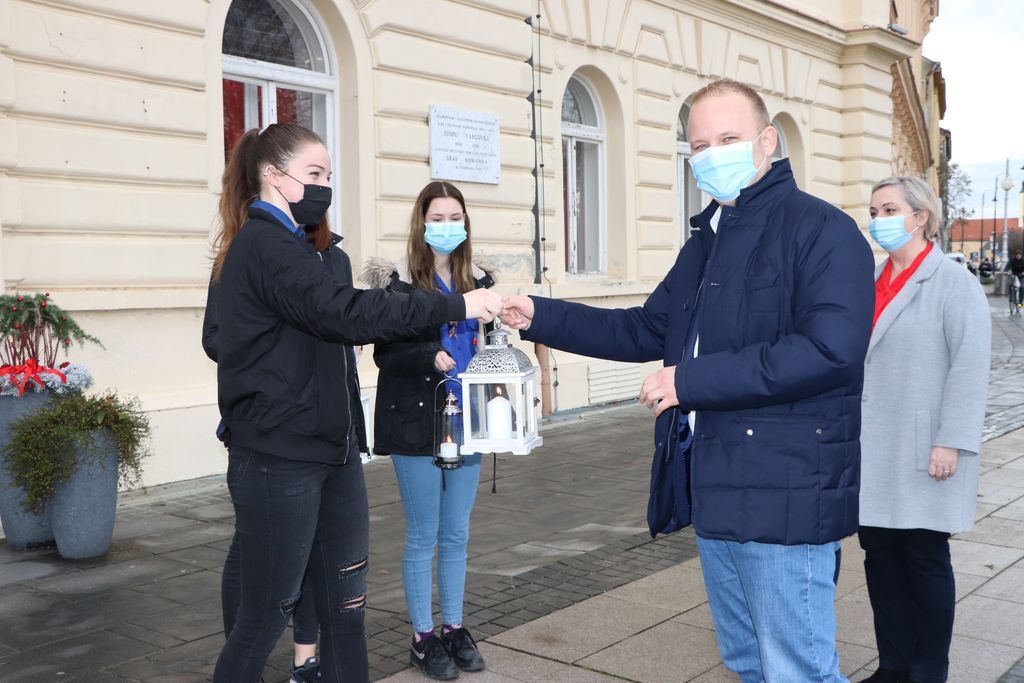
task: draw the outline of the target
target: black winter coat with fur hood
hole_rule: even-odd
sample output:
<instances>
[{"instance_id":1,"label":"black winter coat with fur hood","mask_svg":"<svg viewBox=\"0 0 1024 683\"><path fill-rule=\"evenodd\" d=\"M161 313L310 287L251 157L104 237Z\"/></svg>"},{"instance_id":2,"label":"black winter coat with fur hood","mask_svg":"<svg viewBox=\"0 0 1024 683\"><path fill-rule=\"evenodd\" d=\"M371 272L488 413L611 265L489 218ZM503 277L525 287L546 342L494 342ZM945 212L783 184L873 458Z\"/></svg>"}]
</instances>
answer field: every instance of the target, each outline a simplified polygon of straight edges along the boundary
<instances>
[{"instance_id":1,"label":"black winter coat with fur hood","mask_svg":"<svg viewBox=\"0 0 1024 683\"><path fill-rule=\"evenodd\" d=\"M375 408L373 452L379 455L393 454L427 456L433 455L433 444L435 393L444 376L435 370L434 363L437 352L443 350L440 339L440 325L410 330L408 340L374 344L374 360L379 369ZM410 282L405 260L395 263L381 259L370 259L360 278L367 284L392 291L407 293L416 289ZM493 268L473 264L473 275L476 286L491 288L495 283Z\"/></svg>"}]
</instances>

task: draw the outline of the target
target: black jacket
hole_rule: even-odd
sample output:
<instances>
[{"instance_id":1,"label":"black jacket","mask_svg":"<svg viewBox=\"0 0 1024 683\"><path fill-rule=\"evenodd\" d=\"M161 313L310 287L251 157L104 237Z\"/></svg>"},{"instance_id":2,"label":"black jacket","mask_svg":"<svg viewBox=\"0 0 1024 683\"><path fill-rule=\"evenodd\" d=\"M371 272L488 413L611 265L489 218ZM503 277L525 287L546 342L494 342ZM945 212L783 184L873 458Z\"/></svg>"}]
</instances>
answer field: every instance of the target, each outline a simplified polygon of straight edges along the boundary
<instances>
[{"instance_id":1,"label":"black jacket","mask_svg":"<svg viewBox=\"0 0 1024 683\"><path fill-rule=\"evenodd\" d=\"M322 254L281 226L273 217L258 209L251 209L249 218L230 246L220 278L217 312L218 399L221 415L231 434L232 445L247 447L288 459L340 464L347 457L352 422L361 420L351 411L349 346L394 338L412 327L435 325L465 317L464 298L422 291L400 293L382 290L359 290L338 279Z\"/></svg>"},{"instance_id":2,"label":"black jacket","mask_svg":"<svg viewBox=\"0 0 1024 683\"><path fill-rule=\"evenodd\" d=\"M1018 260L1011 258L1007 262L1004 271L1009 272L1019 277L1024 275L1024 259Z\"/></svg>"},{"instance_id":3,"label":"black jacket","mask_svg":"<svg viewBox=\"0 0 1024 683\"><path fill-rule=\"evenodd\" d=\"M437 388L444 376L435 370L434 363L437 352L443 350L440 340L440 324L411 331L408 337L402 340L374 344L374 360L379 369L374 426L374 453L381 455L393 454L427 456L433 455L435 391L443 401L443 387ZM373 284L384 287L386 291L407 293L416 290L411 284L403 280L394 266L390 266L390 273L369 275L371 268L388 268L377 261L364 274L363 279ZM490 287L494 285L492 274L474 267L474 279L477 287Z\"/></svg>"},{"instance_id":4,"label":"black jacket","mask_svg":"<svg viewBox=\"0 0 1024 683\"><path fill-rule=\"evenodd\" d=\"M360 452L368 452L367 437L358 378L355 366L354 350L349 346L345 357L349 404L352 410L352 416ZM220 291L219 284L211 280L209 287L202 332L202 345L208 357L216 363L218 359L218 311ZM352 286L353 282L351 262L347 254L338 246L342 239L339 235L332 235L331 247L319 254L326 265L331 276L343 284ZM226 445L229 441L229 433L222 437Z\"/></svg>"}]
</instances>

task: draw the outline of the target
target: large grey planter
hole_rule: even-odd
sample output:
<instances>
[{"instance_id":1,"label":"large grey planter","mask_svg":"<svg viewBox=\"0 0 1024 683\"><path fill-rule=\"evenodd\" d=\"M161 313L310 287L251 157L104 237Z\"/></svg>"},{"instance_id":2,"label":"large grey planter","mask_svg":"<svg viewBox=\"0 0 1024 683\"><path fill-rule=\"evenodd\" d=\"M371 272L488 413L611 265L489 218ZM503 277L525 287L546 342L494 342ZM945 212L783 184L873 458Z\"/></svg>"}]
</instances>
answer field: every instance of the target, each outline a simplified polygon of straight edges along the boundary
<instances>
[{"instance_id":1,"label":"large grey planter","mask_svg":"<svg viewBox=\"0 0 1024 683\"><path fill-rule=\"evenodd\" d=\"M75 457L77 464L76 470L67 481L57 486L48 507L52 527L58 550L62 557L70 559L83 559L103 555L110 547L115 520L117 495L118 469L116 442L108 429L94 432L88 448L76 447Z\"/></svg>"},{"instance_id":2,"label":"large grey planter","mask_svg":"<svg viewBox=\"0 0 1024 683\"><path fill-rule=\"evenodd\" d=\"M14 421L39 409L51 398L47 392L39 393L28 392L20 397L0 396L0 519L9 547L20 550L33 547L53 544L54 538L46 510L39 514L27 512L24 508L25 496L21 489L14 485L9 470L6 456L1 446L8 444L10 437L9 427Z\"/></svg>"}]
</instances>

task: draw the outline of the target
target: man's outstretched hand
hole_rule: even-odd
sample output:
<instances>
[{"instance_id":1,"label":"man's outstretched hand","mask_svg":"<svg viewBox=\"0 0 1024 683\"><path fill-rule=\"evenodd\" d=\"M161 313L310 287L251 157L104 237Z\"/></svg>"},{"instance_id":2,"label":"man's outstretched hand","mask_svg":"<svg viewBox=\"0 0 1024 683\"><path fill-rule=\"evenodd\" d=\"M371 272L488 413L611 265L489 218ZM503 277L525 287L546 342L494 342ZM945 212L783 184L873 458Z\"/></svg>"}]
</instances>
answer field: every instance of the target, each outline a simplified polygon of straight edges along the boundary
<instances>
[{"instance_id":1,"label":"man's outstretched hand","mask_svg":"<svg viewBox=\"0 0 1024 683\"><path fill-rule=\"evenodd\" d=\"M518 330L526 330L530 327L534 313L534 305L532 300L528 296L514 295L508 295L504 297L503 306L504 309L501 318L502 322L509 327Z\"/></svg>"}]
</instances>

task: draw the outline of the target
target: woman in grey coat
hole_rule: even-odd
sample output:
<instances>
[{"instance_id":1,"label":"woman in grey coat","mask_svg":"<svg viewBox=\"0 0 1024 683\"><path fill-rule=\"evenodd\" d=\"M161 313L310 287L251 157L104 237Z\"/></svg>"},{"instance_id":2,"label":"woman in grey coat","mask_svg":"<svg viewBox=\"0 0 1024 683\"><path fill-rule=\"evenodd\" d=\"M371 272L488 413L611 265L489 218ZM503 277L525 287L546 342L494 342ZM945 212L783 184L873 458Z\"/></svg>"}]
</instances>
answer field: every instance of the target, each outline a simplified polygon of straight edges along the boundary
<instances>
[{"instance_id":1,"label":"woman in grey coat","mask_svg":"<svg viewBox=\"0 0 1024 683\"><path fill-rule=\"evenodd\" d=\"M961 265L946 258L931 240L938 234L938 202L930 186L918 178L900 177L883 180L873 188L870 208L872 237L890 256L876 271L875 320L866 358L862 401L860 521L859 540L865 552L865 567L879 655L879 670L867 680L875 683L946 681L954 615L955 591L948 542L950 534L969 530L973 526L979 473L978 459L988 382L991 330L989 305L978 281Z\"/></svg>"}]
</instances>

